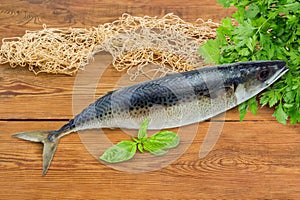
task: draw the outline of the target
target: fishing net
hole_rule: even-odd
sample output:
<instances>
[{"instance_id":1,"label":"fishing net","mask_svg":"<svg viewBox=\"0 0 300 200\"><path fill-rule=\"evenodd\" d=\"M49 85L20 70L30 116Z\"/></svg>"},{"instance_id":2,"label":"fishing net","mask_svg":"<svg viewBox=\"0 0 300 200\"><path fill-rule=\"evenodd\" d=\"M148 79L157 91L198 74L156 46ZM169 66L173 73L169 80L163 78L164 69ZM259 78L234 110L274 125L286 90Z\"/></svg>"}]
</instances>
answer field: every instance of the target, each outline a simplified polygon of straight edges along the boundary
<instances>
[{"instance_id":1,"label":"fishing net","mask_svg":"<svg viewBox=\"0 0 300 200\"><path fill-rule=\"evenodd\" d=\"M102 51L108 52L113 56L112 65L119 71L127 70L133 80L140 74L147 74L150 72L144 70L144 65L153 64L156 66L149 71L161 72L161 76L172 71L186 71L206 65L197 52L200 45L209 39L215 38L218 25L210 20L206 21L199 19L192 23L186 22L174 14L168 14L161 18L145 16L143 17L132 16L128 14L123 14L118 20L87 29L85 28L49 28L44 25L42 30L36 31L27 31L22 37L6 38L2 39L2 45L0 51L0 64L8 63L13 67L19 66L26 67L36 74L43 72L58 74L63 74L74 75L79 69L83 69L93 58L93 54Z\"/></svg>"}]
</instances>

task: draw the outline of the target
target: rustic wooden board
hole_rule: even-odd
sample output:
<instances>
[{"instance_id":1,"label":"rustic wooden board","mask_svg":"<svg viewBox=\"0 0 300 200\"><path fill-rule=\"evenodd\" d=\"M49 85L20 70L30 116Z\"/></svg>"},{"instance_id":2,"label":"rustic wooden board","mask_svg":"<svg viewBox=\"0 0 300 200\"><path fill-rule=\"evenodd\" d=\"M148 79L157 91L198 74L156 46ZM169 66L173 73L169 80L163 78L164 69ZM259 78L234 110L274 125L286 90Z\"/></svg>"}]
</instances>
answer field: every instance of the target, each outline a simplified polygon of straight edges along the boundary
<instances>
[{"instance_id":1,"label":"rustic wooden board","mask_svg":"<svg viewBox=\"0 0 300 200\"><path fill-rule=\"evenodd\" d=\"M276 122L272 116L273 109L261 108L257 117L249 113L244 122L240 123L237 108L227 111L225 119L216 119L200 123L196 132L190 131L191 126L182 128L187 134L182 136L182 146L186 145L187 150L169 165L151 172L133 173L117 170L100 162L86 150L85 144L76 133L62 138L47 176L41 177L42 162L41 157L42 145L20 140L10 137L14 132L44 129L56 129L65 123L84 106L92 102L94 98L122 85L131 84L124 73L118 72L110 66L106 68L112 57L106 54L99 54L86 70L73 77L61 75L40 74L36 76L24 68L11 69L8 65L0 65L0 129L0 199L100 199L237 199L300 199L300 154L299 125L282 125ZM24 31L41 29L43 22L52 27L89 27L115 20L125 12L135 15L163 16L171 11L189 22L201 17L207 19L211 18L218 21L225 16L229 16L232 10L224 10L213 1L184 1L180 0L170 1L149 0L141 1L100 1L88 0L82 1L34 0L20 1L2 0L0 4L0 38L23 35ZM210 125L224 124L221 136L211 152L205 158L199 159L199 151ZM104 130L105 134L111 141L116 142L129 137L122 130ZM187 142L190 134L196 134L190 146ZM104 72L100 77L99 71ZM99 82L95 75L99 75Z\"/></svg>"},{"instance_id":2,"label":"rustic wooden board","mask_svg":"<svg viewBox=\"0 0 300 200\"><path fill-rule=\"evenodd\" d=\"M29 200L33 197L38 199L55 197L59 199L67 197L78 198L87 196L92 199L99 198L121 198L140 199L143 195L146 199L155 198L175 199L194 198L202 199L207 198L238 199L253 198L270 199L274 198L283 199L295 199L299 196L300 172L299 168L300 160L299 127L281 125L274 121L264 122L246 122L242 123L232 122L226 122L219 141L210 154L203 159L199 159L198 152L210 122L200 123L198 133L187 151L177 160L163 169L152 172L136 174L114 170L100 163L86 151L77 134L70 135L62 139L50 169L46 177L41 177L41 145L11 138L9 134L23 130L48 129L57 127L64 122L4 122L0 123L1 130L5 130L5 134L1 134L0 142L1 188L0 198L5 200L7 196L13 199L24 197ZM114 140L120 140L119 131L105 130L106 134Z\"/></svg>"}]
</instances>

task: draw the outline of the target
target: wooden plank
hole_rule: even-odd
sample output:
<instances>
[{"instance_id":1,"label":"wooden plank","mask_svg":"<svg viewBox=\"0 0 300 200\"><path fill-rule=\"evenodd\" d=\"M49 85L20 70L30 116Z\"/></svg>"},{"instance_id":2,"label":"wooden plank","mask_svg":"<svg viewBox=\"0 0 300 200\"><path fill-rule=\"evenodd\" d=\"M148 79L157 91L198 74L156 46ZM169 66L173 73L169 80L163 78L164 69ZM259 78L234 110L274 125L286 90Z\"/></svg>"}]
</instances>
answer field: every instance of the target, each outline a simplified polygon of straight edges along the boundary
<instances>
[{"instance_id":1,"label":"wooden plank","mask_svg":"<svg viewBox=\"0 0 300 200\"><path fill-rule=\"evenodd\" d=\"M216 1L202 0L204 1L185 1L181 0L171 1L163 1L159 0L151 1L115 1L107 0L101 1L87 0L83 2L81 0L67 1L62 2L57 0L50 1L46 0L15 1L7 0L2 0L0 6L0 28L1 38L6 37L19 36L28 29L40 29L43 24L56 27L86 27L97 26L104 23L111 22L119 17L124 13L128 13L133 15L142 16L146 15L163 17L166 14L171 12L182 17L184 20L193 21L200 17L206 19L212 19L219 21L225 16L232 14L232 9L223 10L220 5L216 5Z\"/></svg>"},{"instance_id":2,"label":"wooden plank","mask_svg":"<svg viewBox=\"0 0 300 200\"><path fill-rule=\"evenodd\" d=\"M295 139L299 136L299 126L287 126L281 125L276 122L270 122L266 127L264 122L246 122L242 123L226 122L220 138L217 144L207 157L199 160L198 153L210 123L206 122L200 124L198 132L190 146L179 159L164 168L151 172L135 174L116 170L102 164L88 153L77 134L73 134L62 139L49 172L45 177L41 177L41 145L11 138L11 133L27 130L44 129L51 129L59 126L64 122L0 122L1 130L5 132L0 137L0 169L0 186L1 190L0 198L4 199L8 196L14 199L18 199L22 197L49 198L80 198L89 193L89 198L93 199L100 196L104 198L121 198L140 199L141 195L146 198L184 199L191 198L236 198L243 199L251 197L268 199L272 198L295 199L300 193L300 172L299 168L300 162L300 141ZM118 130L105 130L105 134L110 135L110 139L115 142L126 137ZM285 132L277 131L284 128Z\"/></svg>"},{"instance_id":3,"label":"wooden plank","mask_svg":"<svg viewBox=\"0 0 300 200\"><path fill-rule=\"evenodd\" d=\"M132 131L120 130L104 130L105 135L99 132L73 134L62 138L48 174L44 177L41 176L42 160L42 145L12 138L11 134L22 131L57 129L97 97L115 88L125 85L132 84L124 72L118 72L109 65L111 58L108 54L95 55L95 61L75 77L43 74L36 76L24 68L13 69L6 65L0 65L0 129L0 199L146 199L300 199L300 164L299 125L282 125L276 122L272 116L273 109L261 108L258 116L248 115L243 123L238 122L238 112L236 108L227 112L225 120L206 121L196 126L187 126L173 131L180 131L181 145L163 157L150 159L148 155L138 154L135 160L120 166L109 166L99 162L97 158L110 142L99 143L99 140L105 138L114 143L124 139L129 139ZM220 21L222 17L229 16L233 9L224 10L214 1L185 1L181 0L169 1L152 0L140 1L114 1L106 0L100 1L88 0L82 1L34 0L22 1L2 0L0 4L0 38L24 35L25 30L40 30L44 23L51 27L89 27L115 20L125 12L139 16L147 15L160 17L171 12L191 22L200 17ZM223 126L222 133L212 151L204 158L199 159L199 150L210 127ZM147 172L133 173L132 170L141 170L150 166L158 169ZM166 161L172 161L169 165Z\"/></svg>"}]
</instances>

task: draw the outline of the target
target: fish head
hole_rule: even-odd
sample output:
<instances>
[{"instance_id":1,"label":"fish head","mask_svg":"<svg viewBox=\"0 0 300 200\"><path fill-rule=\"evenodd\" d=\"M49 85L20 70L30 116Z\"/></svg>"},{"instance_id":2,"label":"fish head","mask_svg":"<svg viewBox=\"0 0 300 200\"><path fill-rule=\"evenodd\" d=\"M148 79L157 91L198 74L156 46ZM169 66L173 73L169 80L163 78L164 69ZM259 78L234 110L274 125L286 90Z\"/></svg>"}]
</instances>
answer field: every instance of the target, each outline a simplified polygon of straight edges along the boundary
<instances>
[{"instance_id":1,"label":"fish head","mask_svg":"<svg viewBox=\"0 0 300 200\"><path fill-rule=\"evenodd\" d=\"M241 103L254 96L268 87L272 84L288 71L285 61L255 61L257 62L240 63L238 68L239 72L239 82L237 85L235 93L238 103Z\"/></svg>"}]
</instances>

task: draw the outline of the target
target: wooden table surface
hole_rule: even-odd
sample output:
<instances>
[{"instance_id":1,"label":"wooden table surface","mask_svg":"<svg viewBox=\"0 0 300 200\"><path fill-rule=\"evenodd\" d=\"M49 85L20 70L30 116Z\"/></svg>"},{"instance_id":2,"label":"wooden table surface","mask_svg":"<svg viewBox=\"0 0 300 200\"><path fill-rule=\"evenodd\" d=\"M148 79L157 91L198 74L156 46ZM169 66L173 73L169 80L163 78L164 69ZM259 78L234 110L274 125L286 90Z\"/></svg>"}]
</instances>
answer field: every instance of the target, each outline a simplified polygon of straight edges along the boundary
<instances>
[{"instance_id":1,"label":"wooden table surface","mask_svg":"<svg viewBox=\"0 0 300 200\"><path fill-rule=\"evenodd\" d=\"M62 138L47 176L41 177L42 163L42 145L12 138L11 134L22 131L45 129L57 129L76 114L78 108L92 102L79 103L74 109L74 98L78 98L74 93L74 88L85 90L93 88L88 82L79 84L75 76L41 74L36 76L24 68L12 68L4 64L0 68L0 144L0 199L168 199L300 199L300 125L281 125L272 116L273 109L261 108L257 117L249 113L244 122L240 123L237 109L235 108L227 112L220 138L210 153L204 158L199 159L199 150L209 127L218 121L206 121L197 125L198 129L191 143L180 157L165 166L144 172L136 173L125 169L121 170L101 163L87 151L78 134L72 134ZM89 27L115 20L125 12L138 16L148 15L161 17L171 12L190 22L198 18L211 19L218 22L225 16L230 16L232 10L225 10L214 1L207 0L189 1L178 0L170 1L153 0L117 1L76 0L72 1L44 0L0 0L0 38L24 35L25 30L40 30L44 23L52 27ZM118 86L120 79L125 75L108 66L103 73L96 90L96 97ZM108 54L96 55L95 62L86 68L86 72L92 72L87 80L96 80L99 68L112 60ZM116 142L128 136L120 130L104 130L105 134L112 141ZM190 134L189 127L185 127L186 135Z\"/></svg>"}]
</instances>

